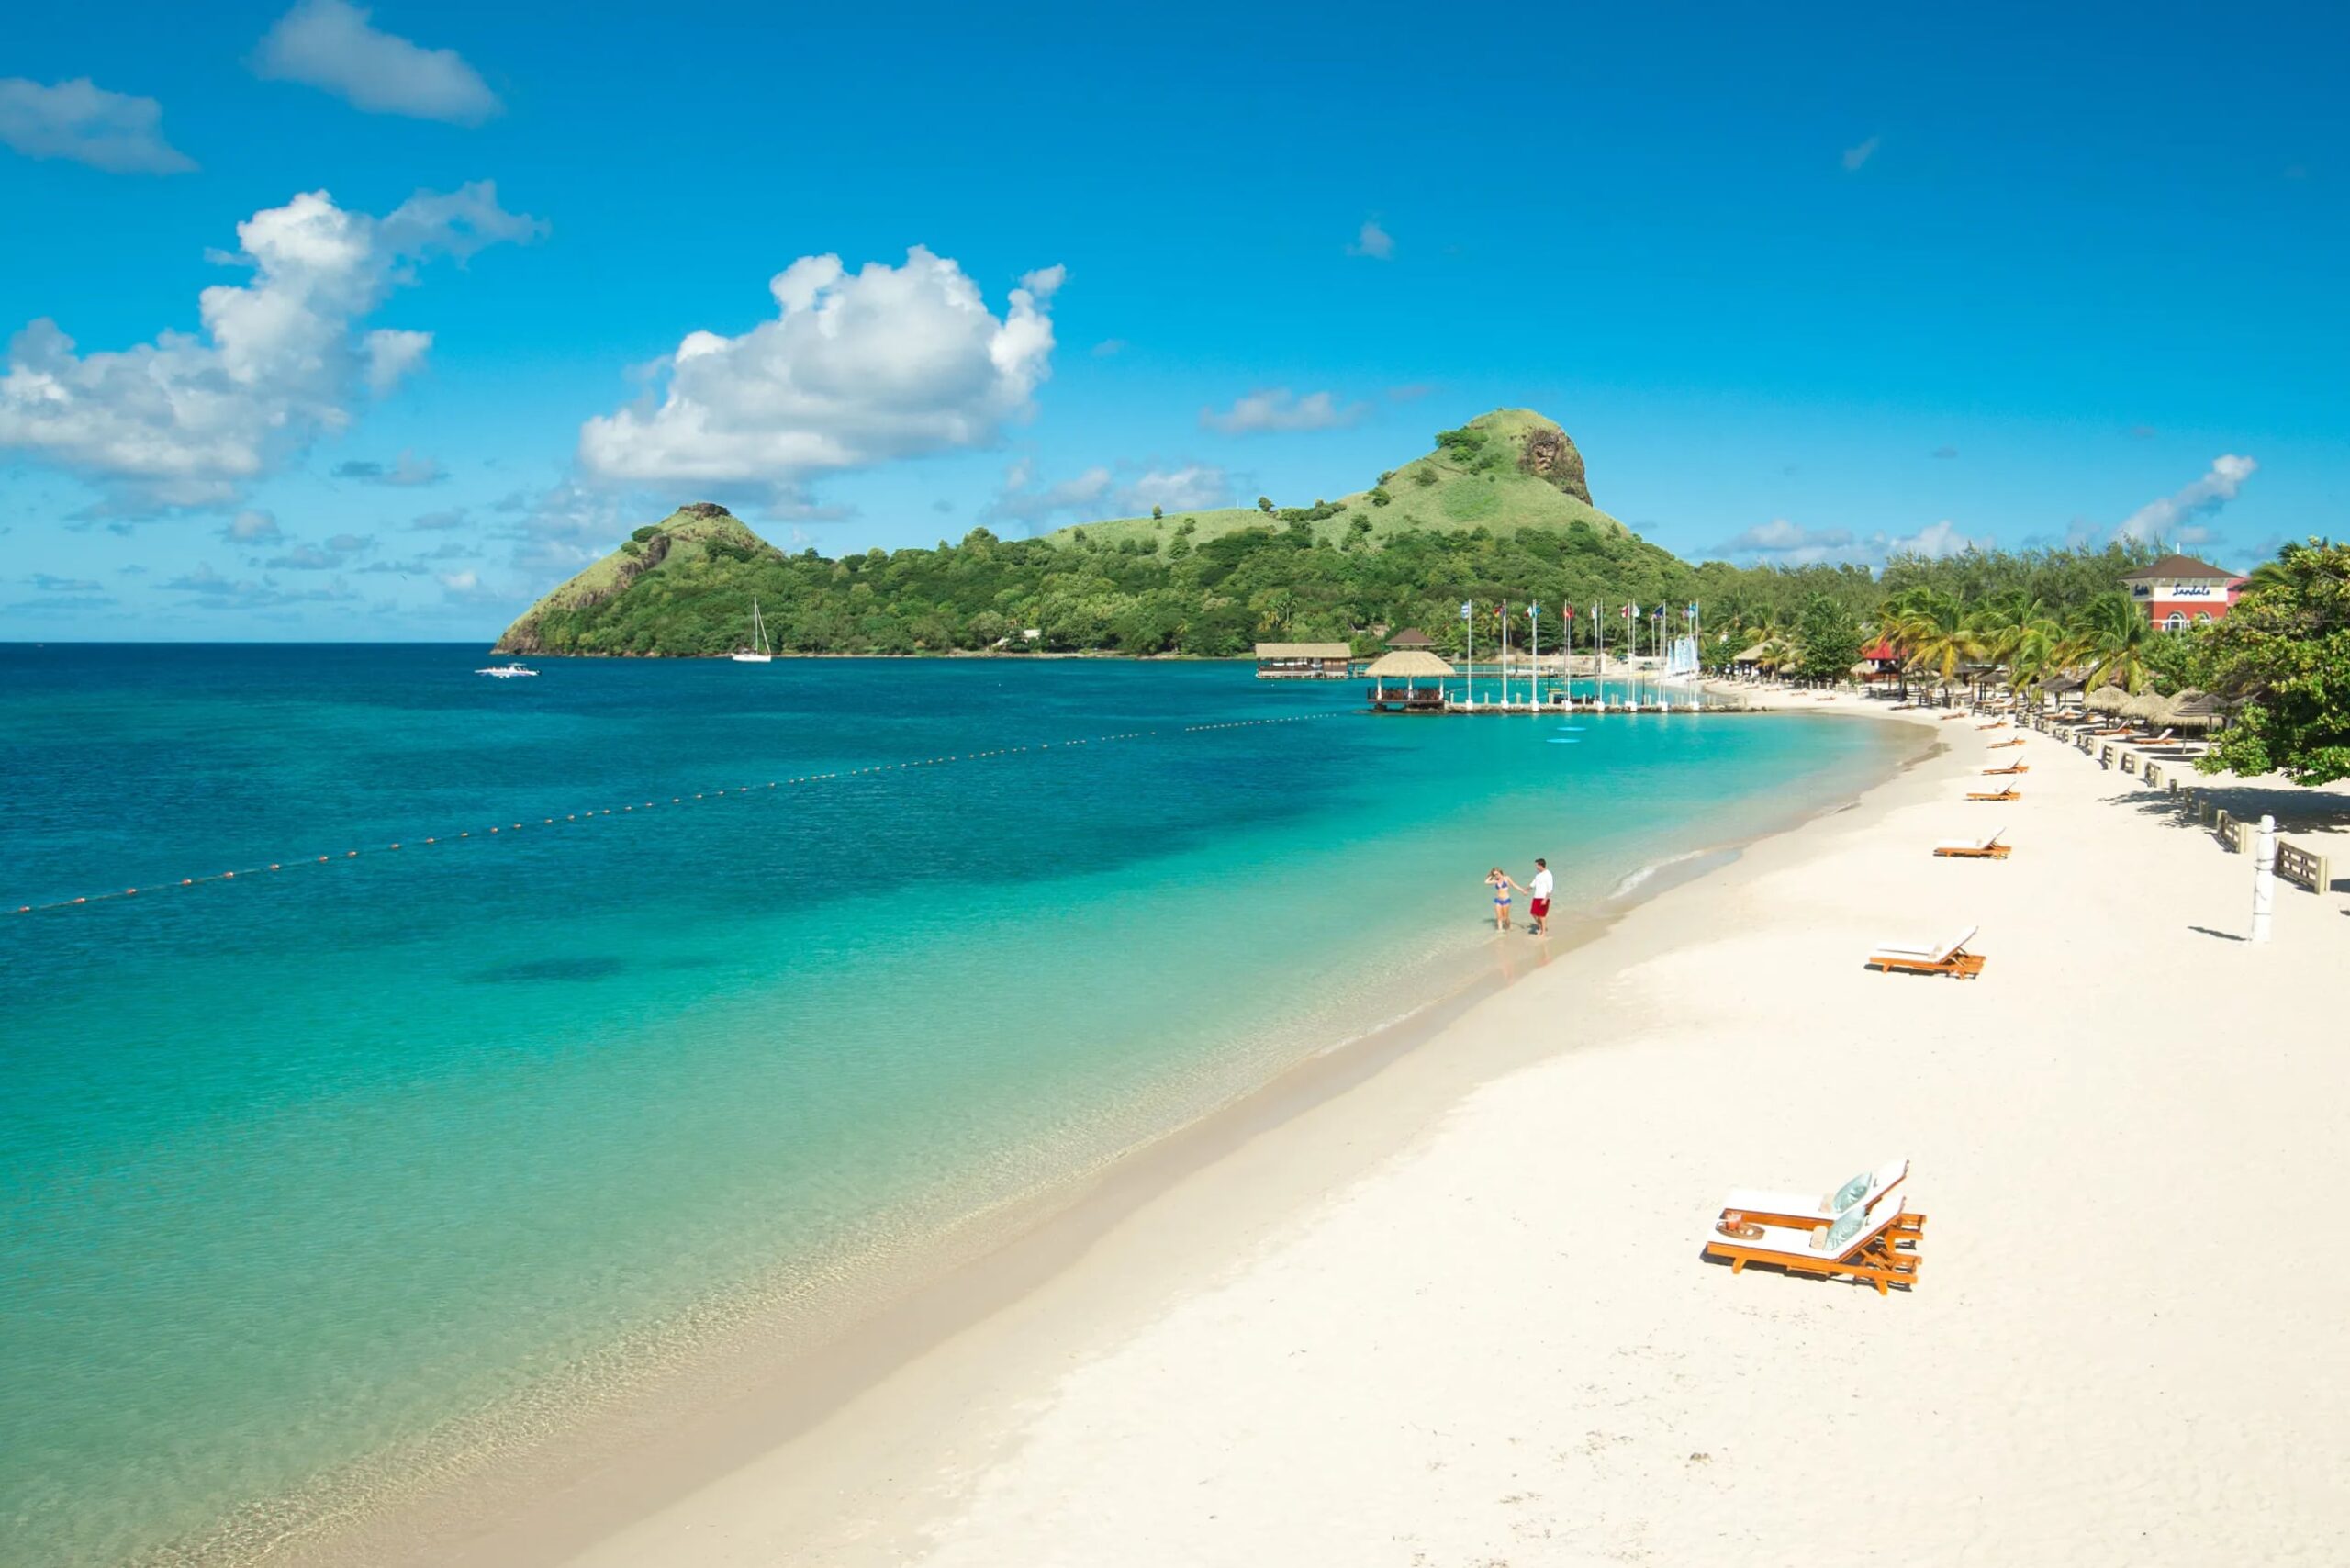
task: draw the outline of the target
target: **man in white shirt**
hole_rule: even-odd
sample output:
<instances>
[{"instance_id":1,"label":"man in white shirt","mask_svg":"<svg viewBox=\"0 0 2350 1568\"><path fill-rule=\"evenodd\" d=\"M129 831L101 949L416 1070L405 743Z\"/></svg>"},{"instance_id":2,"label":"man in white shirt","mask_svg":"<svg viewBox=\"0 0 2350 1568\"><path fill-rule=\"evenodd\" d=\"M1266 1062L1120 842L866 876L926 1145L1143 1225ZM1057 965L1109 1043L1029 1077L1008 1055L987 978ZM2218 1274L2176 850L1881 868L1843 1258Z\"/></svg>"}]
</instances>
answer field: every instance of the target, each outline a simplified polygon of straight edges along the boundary
<instances>
[{"instance_id":1,"label":"man in white shirt","mask_svg":"<svg viewBox=\"0 0 2350 1568\"><path fill-rule=\"evenodd\" d=\"M1547 935L1547 921L1550 907L1554 880L1544 858L1538 857L1535 863L1537 869L1528 886L1530 897L1531 935Z\"/></svg>"}]
</instances>

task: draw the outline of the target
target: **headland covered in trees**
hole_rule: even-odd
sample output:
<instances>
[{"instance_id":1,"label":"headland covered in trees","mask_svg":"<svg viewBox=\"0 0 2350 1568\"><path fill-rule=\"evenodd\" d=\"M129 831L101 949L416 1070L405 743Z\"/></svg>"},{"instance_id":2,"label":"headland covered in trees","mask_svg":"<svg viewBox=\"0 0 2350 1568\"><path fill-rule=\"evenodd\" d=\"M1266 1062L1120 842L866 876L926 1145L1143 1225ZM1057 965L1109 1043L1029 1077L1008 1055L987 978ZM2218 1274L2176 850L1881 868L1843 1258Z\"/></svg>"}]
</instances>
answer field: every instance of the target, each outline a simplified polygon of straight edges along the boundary
<instances>
[{"instance_id":1,"label":"headland covered in trees","mask_svg":"<svg viewBox=\"0 0 2350 1568\"><path fill-rule=\"evenodd\" d=\"M1890 598L1925 588L1968 608L2006 600L2071 613L2117 588L2120 574L2156 554L2145 545L1895 557L1880 573L1860 565L1761 566L1688 562L1639 537L1594 504L1582 454L1556 423L1527 410L1498 410L1438 434L1433 449L1338 499L1110 520L1017 540L975 527L957 543L840 555L778 550L721 506L696 502L649 526L539 600L499 638L499 653L707 657L741 644L755 596L778 652L902 655L1040 651L1230 657L1260 640L1346 641L1368 652L1392 629L1417 625L1457 654L1460 602L1512 603L1517 635L1528 598L1548 606L1546 643L1559 634L1561 605L1579 607L1575 641L1589 641L1593 609L1703 603L1709 655L1783 629L1807 628L1815 652L1858 643ZM1492 635L1491 615L1480 613L1479 640Z\"/></svg>"}]
</instances>

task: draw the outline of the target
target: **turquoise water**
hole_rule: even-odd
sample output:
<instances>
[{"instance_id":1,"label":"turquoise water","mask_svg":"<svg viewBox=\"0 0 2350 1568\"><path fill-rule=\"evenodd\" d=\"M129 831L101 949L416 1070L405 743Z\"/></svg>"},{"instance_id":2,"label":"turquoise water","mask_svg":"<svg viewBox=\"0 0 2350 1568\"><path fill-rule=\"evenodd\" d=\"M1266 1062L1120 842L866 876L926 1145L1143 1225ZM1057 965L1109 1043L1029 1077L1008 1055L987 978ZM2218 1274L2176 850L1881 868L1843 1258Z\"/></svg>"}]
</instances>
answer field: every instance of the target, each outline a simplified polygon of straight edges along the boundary
<instances>
[{"instance_id":1,"label":"turquoise water","mask_svg":"<svg viewBox=\"0 0 2350 1568\"><path fill-rule=\"evenodd\" d=\"M984 662L547 663L533 681L483 680L463 648L0 648L0 911L137 886L139 896L0 917L0 1050L11 1110L0 1130L0 1519L13 1561L101 1564L191 1540L236 1555L218 1521L409 1450L454 1417L482 1420L588 1366L664 1353L702 1320L778 1320L856 1293L861 1267L1129 1148L1495 962L1483 872L1550 856L1569 921L1593 918L1644 866L1793 820L1893 764L1881 727L1820 718L1371 719L1354 683L1257 683L1243 666Z\"/></svg>"}]
</instances>

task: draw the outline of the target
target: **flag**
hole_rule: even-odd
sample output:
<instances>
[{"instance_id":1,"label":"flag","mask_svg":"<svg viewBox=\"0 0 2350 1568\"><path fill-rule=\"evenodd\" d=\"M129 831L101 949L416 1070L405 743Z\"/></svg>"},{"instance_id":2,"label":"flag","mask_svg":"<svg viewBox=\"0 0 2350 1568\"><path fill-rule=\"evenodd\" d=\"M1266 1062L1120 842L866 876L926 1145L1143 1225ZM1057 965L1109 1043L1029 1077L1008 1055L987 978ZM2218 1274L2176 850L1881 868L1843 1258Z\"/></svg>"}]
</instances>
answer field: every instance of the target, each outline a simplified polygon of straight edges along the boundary
<instances>
[{"instance_id":1,"label":"flag","mask_svg":"<svg viewBox=\"0 0 2350 1568\"><path fill-rule=\"evenodd\" d=\"M1530 603L1528 608L1528 613L1529 620L1539 620L1539 601Z\"/></svg>"},{"instance_id":2,"label":"flag","mask_svg":"<svg viewBox=\"0 0 2350 1568\"><path fill-rule=\"evenodd\" d=\"M1460 610L1460 618L1465 621L1469 621L1472 617L1472 604L1468 601L1463 601Z\"/></svg>"}]
</instances>

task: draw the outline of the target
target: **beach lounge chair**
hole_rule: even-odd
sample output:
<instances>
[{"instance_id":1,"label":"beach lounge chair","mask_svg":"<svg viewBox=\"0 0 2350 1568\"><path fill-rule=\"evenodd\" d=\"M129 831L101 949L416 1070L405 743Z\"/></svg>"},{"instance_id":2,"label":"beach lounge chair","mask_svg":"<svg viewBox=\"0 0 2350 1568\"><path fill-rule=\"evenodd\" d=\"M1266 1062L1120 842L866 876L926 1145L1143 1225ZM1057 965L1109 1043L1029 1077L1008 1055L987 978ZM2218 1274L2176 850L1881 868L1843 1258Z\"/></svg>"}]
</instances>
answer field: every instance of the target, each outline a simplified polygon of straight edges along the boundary
<instances>
[{"instance_id":1,"label":"beach lounge chair","mask_svg":"<svg viewBox=\"0 0 2350 1568\"><path fill-rule=\"evenodd\" d=\"M1982 769L1984 776L2001 776L2019 775L2030 771L2030 765L2019 762L2004 767Z\"/></svg>"},{"instance_id":2,"label":"beach lounge chair","mask_svg":"<svg viewBox=\"0 0 2350 1568\"><path fill-rule=\"evenodd\" d=\"M2008 721L2002 719L1994 722L1986 724L1977 724L1977 729L1985 731L1999 729L2008 727Z\"/></svg>"},{"instance_id":3,"label":"beach lounge chair","mask_svg":"<svg viewBox=\"0 0 2350 1568\"><path fill-rule=\"evenodd\" d=\"M2023 737L2019 736L1995 743L1989 743L1986 749L1998 749L2020 746L2025 744Z\"/></svg>"},{"instance_id":4,"label":"beach lounge chair","mask_svg":"<svg viewBox=\"0 0 2350 1568\"><path fill-rule=\"evenodd\" d=\"M1901 1184L1909 1170L1908 1159L1897 1158L1873 1170L1863 1171L1841 1186L1824 1193L1796 1193L1755 1189L1731 1189L1723 1214L1738 1214L1757 1224L1807 1229L1815 1224L1839 1219L1857 1206L1873 1212Z\"/></svg>"},{"instance_id":5,"label":"beach lounge chair","mask_svg":"<svg viewBox=\"0 0 2350 1568\"><path fill-rule=\"evenodd\" d=\"M1963 711L1953 711L1940 716L1940 722L1949 722L1965 718L1969 715Z\"/></svg>"},{"instance_id":6,"label":"beach lounge chair","mask_svg":"<svg viewBox=\"0 0 2350 1568\"><path fill-rule=\"evenodd\" d=\"M1727 1219L1708 1229L1704 1254L1729 1261L1735 1275L1750 1263L1768 1264L1793 1272L1831 1277L1845 1275L1873 1284L1882 1296L1893 1285L1914 1286L1921 1261L1912 1244L1924 1217L1905 1215L1898 1204L1886 1204L1872 1216L1858 1204L1832 1224L1800 1228L1749 1223L1736 1228L1743 1234L1726 1234ZM1903 1221L1916 1220L1904 1235Z\"/></svg>"},{"instance_id":7,"label":"beach lounge chair","mask_svg":"<svg viewBox=\"0 0 2350 1568\"><path fill-rule=\"evenodd\" d=\"M2005 859L2011 851L2011 846L2000 842L2001 833L1997 833L1979 840L1943 840L1939 842L1932 852L1936 857Z\"/></svg>"},{"instance_id":8,"label":"beach lounge chair","mask_svg":"<svg viewBox=\"0 0 2350 1568\"><path fill-rule=\"evenodd\" d=\"M2145 737L2133 743L2142 745L2150 746L2161 745L2166 742L2177 734L2176 728L2166 728L2159 734Z\"/></svg>"},{"instance_id":9,"label":"beach lounge chair","mask_svg":"<svg viewBox=\"0 0 2350 1568\"><path fill-rule=\"evenodd\" d=\"M1962 979L1978 978L1986 961L1984 957L1967 953L1965 947L1980 928L1971 925L1964 933L1942 947L1931 947L1898 943L1881 943L1867 958L1863 966L1889 972L1897 971L1930 974L1944 974Z\"/></svg>"},{"instance_id":10,"label":"beach lounge chair","mask_svg":"<svg viewBox=\"0 0 2350 1568\"><path fill-rule=\"evenodd\" d=\"M1964 798L1973 801L2011 801L2020 798L2020 791L2010 787L1995 792L1969 791Z\"/></svg>"}]
</instances>

